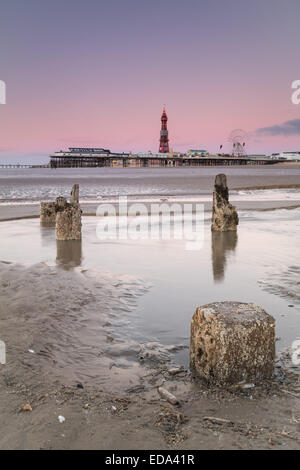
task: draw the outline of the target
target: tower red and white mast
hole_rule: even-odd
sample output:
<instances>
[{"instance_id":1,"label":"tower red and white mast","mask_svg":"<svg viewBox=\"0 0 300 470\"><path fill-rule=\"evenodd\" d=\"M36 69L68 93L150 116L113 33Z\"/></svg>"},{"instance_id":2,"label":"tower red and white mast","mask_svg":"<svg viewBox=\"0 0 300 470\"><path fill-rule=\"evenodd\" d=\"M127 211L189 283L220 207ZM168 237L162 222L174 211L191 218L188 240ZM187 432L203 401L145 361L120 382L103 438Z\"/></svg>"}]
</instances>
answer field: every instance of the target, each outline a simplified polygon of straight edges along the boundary
<instances>
[{"instance_id":1,"label":"tower red and white mast","mask_svg":"<svg viewBox=\"0 0 300 470\"><path fill-rule=\"evenodd\" d=\"M161 125L160 138L159 153L169 153L169 142L167 124L168 118L166 112L165 106L164 105L163 112L161 118Z\"/></svg>"}]
</instances>

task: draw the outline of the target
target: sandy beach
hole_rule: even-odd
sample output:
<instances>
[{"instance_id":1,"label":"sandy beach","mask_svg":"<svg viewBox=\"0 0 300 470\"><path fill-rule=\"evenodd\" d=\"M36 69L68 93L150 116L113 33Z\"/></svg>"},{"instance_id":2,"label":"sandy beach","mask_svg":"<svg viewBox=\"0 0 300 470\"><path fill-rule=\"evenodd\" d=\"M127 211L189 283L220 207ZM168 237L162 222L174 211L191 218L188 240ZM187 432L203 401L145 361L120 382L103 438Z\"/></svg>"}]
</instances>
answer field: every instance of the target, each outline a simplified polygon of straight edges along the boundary
<instances>
[{"instance_id":1,"label":"sandy beach","mask_svg":"<svg viewBox=\"0 0 300 470\"><path fill-rule=\"evenodd\" d=\"M144 360L139 362L138 368L124 369L111 365L112 357L122 357L122 348L116 346L116 352L112 352L114 340L109 336L109 320L119 303L126 298L127 280L114 278L88 281L83 273L51 268L42 263L28 267L0 262L0 271L1 319L1 334L7 343L9 360L1 374L1 420L6 432L1 435L0 444L1 449L195 449L258 449L262 448L295 449L300 447L299 376L278 363L276 380L248 389L236 387L217 389L210 388L192 379L189 370L173 367L165 349L158 350L148 345ZM98 372L103 384L90 384L85 374L81 383L69 375L65 366L64 379L56 373L65 354L64 364L75 361L74 344L68 349L68 338L73 342L77 332L84 327L86 311L96 310L101 314L101 325L97 327L97 339L103 346ZM181 405L173 406L161 399L156 388L162 384L179 399ZM57 416L66 417L62 425ZM104 299L115 299L107 305ZM137 355L142 352L130 346ZM32 411L22 410L28 404ZM111 281L117 284L112 292Z\"/></svg>"},{"instance_id":2,"label":"sandy beach","mask_svg":"<svg viewBox=\"0 0 300 470\"><path fill-rule=\"evenodd\" d=\"M203 465L203 450L300 450L300 82L298 58L300 2L296 0L209 1L100 1L1 1L0 160L0 450L96 450L102 464L141 468L145 465Z\"/></svg>"},{"instance_id":3,"label":"sandy beach","mask_svg":"<svg viewBox=\"0 0 300 470\"><path fill-rule=\"evenodd\" d=\"M96 205L89 196L82 199L83 216L83 241L56 242L54 226L41 226L37 217L39 206L28 193L28 201L8 201L0 205L1 228L0 267L0 306L1 338L7 346L7 364L1 367L0 386L1 418L6 431L0 438L0 449L296 449L300 448L299 367L292 364L290 346L299 335L300 298L297 289L300 273L294 260L299 258L299 245L294 235L299 229L298 177L266 175L262 179L255 175L232 181L231 196L239 210L240 224L237 234L212 235L210 231L211 190L214 173L208 177L190 176L191 191L173 193L173 187L186 184L186 176L168 175L167 190L160 194L151 177L144 192L132 195L132 183L136 189L141 183L135 173L127 193L129 198L151 204L165 198L183 201L202 201L205 209L204 243L197 254L185 250L183 241L146 240L102 241L95 236L98 218L93 215ZM189 368L189 330L191 317L196 307L212 301L236 299L261 305L276 318L277 359L274 379L267 382L218 388L210 387L193 377ZM160 385L175 395L180 404L172 406L157 393ZM7 187L9 177L0 178L0 188ZM18 176L21 192L29 182ZM112 191L121 183L117 174L117 182L110 181ZM69 192L69 184L60 184L61 190ZM107 199L118 205L109 193ZM58 416L63 416L66 420L60 424ZM100 192L104 184L97 181Z\"/></svg>"}]
</instances>

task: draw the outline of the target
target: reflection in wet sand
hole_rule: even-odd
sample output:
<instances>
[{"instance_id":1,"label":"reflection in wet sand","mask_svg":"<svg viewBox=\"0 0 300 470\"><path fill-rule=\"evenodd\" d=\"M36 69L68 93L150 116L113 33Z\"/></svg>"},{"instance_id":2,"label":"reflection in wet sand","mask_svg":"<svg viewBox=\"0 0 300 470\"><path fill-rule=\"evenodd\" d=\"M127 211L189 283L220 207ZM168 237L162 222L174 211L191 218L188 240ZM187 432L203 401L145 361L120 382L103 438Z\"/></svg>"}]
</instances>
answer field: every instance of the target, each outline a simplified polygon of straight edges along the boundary
<instances>
[{"instance_id":1,"label":"reflection in wet sand","mask_svg":"<svg viewBox=\"0 0 300 470\"><path fill-rule=\"evenodd\" d=\"M57 265L67 270L77 266L81 265L82 257L82 240L70 240L66 241L62 240L56 240L57 253L56 262Z\"/></svg>"},{"instance_id":2,"label":"reflection in wet sand","mask_svg":"<svg viewBox=\"0 0 300 470\"><path fill-rule=\"evenodd\" d=\"M55 235L55 222L54 224L46 223L40 223L40 230L41 242L42 246L48 246L50 240L52 240Z\"/></svg>"},{"instance_id":3,"label":"reflection in wet sand","mask_svg":"<svg viewBox=\"0 0 300 470\"><path fill-rule=\"evenodd\" d=\"M214 279L217 283L223 281L227 259L228 252L232 251L233 252L235 251L238 239L237 232L235 231L230 231L226 232L212 232L212 262Z\"/></svg>"}]
</instances>

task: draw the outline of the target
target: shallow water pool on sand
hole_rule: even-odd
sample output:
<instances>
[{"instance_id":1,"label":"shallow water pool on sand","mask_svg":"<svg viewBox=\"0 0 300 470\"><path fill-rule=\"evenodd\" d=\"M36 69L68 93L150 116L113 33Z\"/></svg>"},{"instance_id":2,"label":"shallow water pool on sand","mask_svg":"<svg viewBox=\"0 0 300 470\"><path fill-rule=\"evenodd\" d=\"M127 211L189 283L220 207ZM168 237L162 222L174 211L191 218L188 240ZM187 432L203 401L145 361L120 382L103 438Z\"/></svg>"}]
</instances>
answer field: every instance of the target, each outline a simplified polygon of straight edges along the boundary
<instances>
[{"instance_id":1,"label":"shallow water pool on sand","mask_svg":"<svg viewBox=\"0 0 300 470\"><path fill-rule=\"evenodd\" d=\"M211 233L209 221L205 222L204 244L200 251L185 251L185 241L168 240L133 240L99 241L96 236L97 217L83 217L83 242L56 242L54 227L41 227L37 219L0 222L1 233L0 260L30 264L43 261L50 265L57 265L67 271L78 267L99 272L109 272L113 274L130 274L141 279L149 289L137 299L135 311L119 312L127 321L118 334L137 343L156 342L165 345L183 344L187 347L175 354L176 362L188 366L188 354L190 319L196 307L213 301L234 300L259 304L276 318L277 334L280 339L277 343L278 350L288 347L300 334L300 300L299 295L300 269L299 265L300 253L299 239L300 227L300 209L263 212L250 211L240 213L240 225L237 233Z\"/></svg>"}]
</instances>

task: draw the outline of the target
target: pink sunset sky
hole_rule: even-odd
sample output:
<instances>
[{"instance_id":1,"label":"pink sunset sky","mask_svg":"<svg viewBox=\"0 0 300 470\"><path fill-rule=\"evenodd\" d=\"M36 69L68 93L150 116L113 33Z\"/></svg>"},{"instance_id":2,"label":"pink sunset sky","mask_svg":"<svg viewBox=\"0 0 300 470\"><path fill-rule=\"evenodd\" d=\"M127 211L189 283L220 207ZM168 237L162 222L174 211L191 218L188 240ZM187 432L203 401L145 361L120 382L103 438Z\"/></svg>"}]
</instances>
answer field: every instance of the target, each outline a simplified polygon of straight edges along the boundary
<instances>
[{"instance_id":1,"label":"pink sunset sky","mask_svg":"<svg viewBox=\"0 0 300 470\"><path fill-rule=\"evenodd\" d=\"M250 134L247 144L248 153L270 153L285 150L300 150L300 106L292 103L292 82L300 78L299 56L300 30L298 25L300 14L299 0L253 0L169 1L127 1L72 0L62 1L12 0L1 7L0 49L1 53L0 79L5 81L7 89L6 104L0 106L0 162L47 162L49 153L72 146L106 147L114 151L158 151L161 112L165 103L167 108L170 145L175 151L185 151L190 148L203 148L216 153L222 143L224 151L230 151L229 134L233 129L241 128Z\"/></svg>"}]
</instances>

